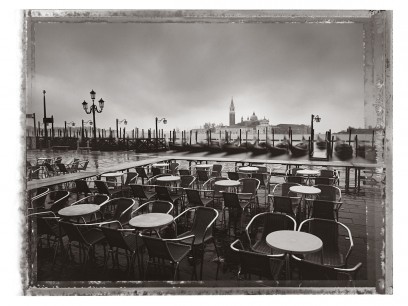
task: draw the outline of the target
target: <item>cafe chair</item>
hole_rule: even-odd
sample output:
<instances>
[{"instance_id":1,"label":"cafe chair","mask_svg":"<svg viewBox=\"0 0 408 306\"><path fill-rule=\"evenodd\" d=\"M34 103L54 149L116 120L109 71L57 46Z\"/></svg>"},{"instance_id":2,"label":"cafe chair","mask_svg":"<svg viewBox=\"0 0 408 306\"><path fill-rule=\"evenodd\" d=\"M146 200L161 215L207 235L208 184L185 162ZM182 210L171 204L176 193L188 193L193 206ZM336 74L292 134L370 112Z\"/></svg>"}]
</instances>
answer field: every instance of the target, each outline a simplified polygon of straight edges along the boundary
<instances>
[{"instance_id":1,"label":"cafe chair","mask_svg":"<svg viewBox=\"0 0 408 306\"><path fill-rule=\"evenodd\" d=\"M313 262L308 261L298 257L292 254L293 263L297 266L299 273L299 278L302 280L334 280L338 281L344 280L350 282L356 280L358 271L363 267L361 262L357 263L354 267L348 268L342 268L332 267ZM336 281L336 287L341 285Z\"/></svg>"},{"instance_id":2,"label":"cafe chair","mask_svg":"<svg viewBox=\"0 0 408 306\"><path fill-rule=\"evenodd\" d=\"M228 174L227 175L228 179L232 180L236 180L237 181L242 178L247 178L249 174L241 172L236 172L230 171L226 173Z\"/></svg>"},{"instance_id":3,"label":"cafe chair","mask_svg":"<svg viewBox=\"0 0 408 306\"><path fill-rule=\"evenodd\" d=\"M353 246L353 239L349 228L345 225L337 221L317 218L304 220L300 225L298 230L312 234L320 238L323 243L323 251L304 255L304 259L311 262L322 264L322 263L327 266L342 268L347 266L347 261L351 253ZM343 250L347 250L347 252L341 251Z\"/></svg>"},{"instance_id":4,"label":"cafe chair","mask_svg":"<svg viewBox=\"0 0 408 306\"><path fill-rule=\"evenodd\" d=\"M187 236L182 238L172 239L168 239L158 238L151 236L144 235L141 233L139 233L147 249L149 259L147 261L145 270L144 275L146 280L148 280L149 273L149 266L162 266L163 268L167 267L166 262L170 264L173 274L172 280L175 282L179 273L179 265L182 260L186 258L191 251L194 244L194 235ZM189 240L192 242L189 244L181 243L185 240ZM193 275L197 276L196 275L195 264L193 266Z\"/></svg>"},{"instance_id":5,"label":"cafe chair","mask_svg":"<svg viewBox=\"0 0 408 306\"><path fill-rule=\"evenodd\" d=\"M184 189L185 190L188 206L192 207L199 206L205 206L213 205L213 198L202 196L206 191L208 192L212 190L200 190L188 188Z\"/></svg>"},{"instance_id":6,"label":"cafe chair","mask_svg":"<svg viewBox=\"0 0 408 306\"><path fill-rule=\"evenodd\" d=\"M212 177L203 184L202 194L203 196L212 198L214 206L217 201L217 205L218 204L222 201L223 197L222 193L226 190L226 188L215 184L216 182L221 180L225 180L225 178L219 177Z\"/></svg>"},{"instance_id":7,"label":"cafe chair","mask_svg":"<svg viewBox=\"0 0 408 306\"><path fill-rule=\"evenodd\" d=\"M184 232L180 234L177 233L177 225L176 228L176 235L178 239L182 238L189 237L193 236L193 238L183 240L182 243L192 244L192 248L193 256L197 256L197 254L201 256L200 276L200 280L202 280L203 265L204 261L205 246L208 242L212 242L215 248L216 254L219 259L218 251L212 231L213 231L213 227L219 215L217 210L207 207L200 206L196 207L193 207L186 210L174 218L174 220L176 223L184 217L189 219L191 214L193 214L193 218L191 226Z\"/></svg>"},{"instance_id":8,"label":"cafe chair","mask_svg":"<svg viewBox=\"0 0 408 306\"><path fill-rule=\"evenodd\" d=\"M150 200L155 198L156 196L156 192L154 191L149 191L148 188L150 186L139 184L129 184L129 186L131 189L133 197L138 200L138 204L141 205L143 202L150 201Z\"/></svg>"},{"instance_id":9,"label":"cafe chair","mask_svg":"<svg viewBox=\"0 0 408 306\"><path fill-rule=\"evenodd\" d=\"M152 186L160 185L161 186L166 186L166 184L165 182L161 182L157 180L158 178L166 176L170 176L170 174L159 174L151 177L147 181L147 185Z\"/></svg>"},{"instance_id":10,"label":"cafe chair","mask_svg":"<svg viewBox=\"0 0 408 306\"><path fill-rule=\"evenodd\" d=\"M303 185L305 184L305 178L302 176L287 176L284 178L286 182L291 183L295 183Z\"/></svg>"},{"instance_id":11,"label":"cafe chair","mask_svg":"<svg viewBox=\"0 0 408 306\"><path fill-rule=\"evenodd\" d=\"M86 180L79 179L74 181L75 187L74 191L77 195L77 200L79 199L79 195L83 193L86 198L89 195L95 193L89 188L88 183Z\"/></svg>"},{"instance_id":12,"label":"cafe chair","mask_svg":"<svg viewBox=\"0 0 408 306\"><path fill-rule=\"evenodd\" d=\"M47 177L51 177L57 175L58 175L58 173L56 169L51 164L47 162L44 162L43 165L45 167L46 171L46 175Z\"/></svg>"},{"instance_id":13,"label":"cafe chair","mask_svg":"<svg viewBox=\"0 0 408 306\"><path fill-rule=\"evenodd\" d=\"M196 178L197 188L200 189L204 189L203 184L209 180L209 174L207 170L201 170L197 169L196 171L197 179Z\"/></svg>"},{"instance_id":14,"label":"cafe chair","mask_svg":"<svg viewBox=\"0 0 408 306\"><path fill-rule=\"evenodd\" d=\"M50 191L50 189L45 187L41 187L36 190L36 195L31 198L28 210L32 212L40 209L45 209L45 202L47 198L47 195Z\"/></svg>"},{"instance_id":15,"label":"cafe chair","mask_svg":"<svg viewBox=\"0 0 408 306\"><path fill-rule=\"evenodd\" d=\"M291 230L295 231L297 226L296 222L294 218L288 215L278 213L264 212L266 213L261 213L253 217L246 227L245 232L249 246L250 250L254 252L262 253L267 254L281 254L283 253L274 250L267 244L266 240L266 236L272 232L283 230Z\"/></svg>"},{"instance_id":16,"label":"cafe chair","mask_svg":"<svg viewBox=\"0 0 408 306\"><path fill-rule=\"evenodd\" d=\"M110 221L119 221L123 225L128 223L132 216L132 210L135 204L135 200L130 198L115 198L111 199L100 206L100 211L103 217L103 222Z\"/></svg>"},{"instance_id":17,"label":"cafe chair","mask_svg":"<svg viewBox=\"0 0 408 306\"><path fill-rule=\"evenodd\" d=\"M335 202L334 208L336 215L336 221L338 218L339 211L343 203L342 202L342 195L341 190L337 186L323 185L315 185L314 187L321 189L321 193L317 196L317 200L319 200Z\"/></svg>"},{"instance_id":18,"label":"cafe chair","mask_svg":"<svg viewBox=\"0 0 408 306\"><path fill-rule=\"evenodd\" d=\"M140 167L136 167L135 169L138 175L139 176L137 177L142 179L142 183L144 186L144 181L145 179L148 180L153 176L152 174L148 174L145 169L146 168ZM137 181L136 182L137 184Z\"/></svg>"},{"instance_id":19,"label":"cafe chair","mask_svg":"<svg viewBox=\"0 0 408 306\"><path fill-rule=\"evenodd\" d=\"M301 186L301 184L297 183L290 183L286 182L284 183L283 183L275 185L272 191L272 195L285 196L296 196L297 194L290 191L290 187L295 186Z\"/></svg>"},{"instance_id":20,"label":"cafe chair","mask_svg":"<svg viewBox=\"0 0 408 306\"><path fill-rule=\"evenodd\" d=\"M95 227L95 225L85 224L78 224L64 221L60 221L59 224L62 230L67 234L68 240L66 250L67 254L66 255L68 260L70 259L74 262L74 256L72 250L72 245L77 245L79 249L79 262L82 263L84 268L86 268L87 264L91 259L95 259L95 246L98 244L102 244L104 251L104 258L106 255L106 250L104 240L105 242L105 237L101 229Z\"/></svg>"},{"instance_id":21,"label":"cafe chair","mask_svg":"<svg viewBox=\"0 0 408 306\"><path fill-rule=\"evenodd\" d=\"M86 171L87 167L89 163L89 160L85 160L83 161L79 161L78 164L77 170L78 172L82 171Z\"/></svg>"},{"instance_id":22,"label":"cafe chair","mask_svg":"<svg viewBox=\"0 0 408 306\"><path fill-rule=\"evenodd\" d=\"M130 197L132 192L131 193L131 189L130 184L134 184L136 183L138 174L135 172L126 172L125 175L125 179L124 183L121 187L122 191L122 196Z\"/></svg>"},{"instance_id":23,"label":"cafe chair","mask_svg":"<svg viewBox=\"0 0 408 306\"><path fill-rule=\"evenodd\" d=\"M285 174L285 176L297 176L300 175L296 173L300 170L307 170L304 168L290 168L292 169L288 169ZM302 176L301 174L300 176Z\"/></svg>"},{"instance_id":24,"label":"cafe chair","mask_svg":"<svg viewBox=\"0 0 408 306\"><path fill-rule=\"evenodd\" d=\"M334 180L333 186L334 185L339 185L340 177L339 171L335 170L323 169L320 170L320 175L319 177L333 178Z\"/></svg>"},{"instance_id":25,"label":"cafe chair","mask_svg":"<svg viewBox=\"0 0 408 306\"><path fill-rule=\"evenodd\" d=\"M260 181L258 179L254 178L242 178L238 180L241 184L240 189L240 193L239 197L241 201L247 201L251 204L253 204L252 208L254 208L255 215L258 212L259 208L259 200L258 195L257 193L260 185Z\"/></svg>"},{"instance_id":26,"label":"cafe chair","mask_svg":"<svg viewBox=\"0 0 408 306\"><path fill-rule=\"evenodd\" d=\"M288 216L295 217L297 212L298 208L301 198L299 197L277 196L271 196L270 199L272 199L272 211L275 213L287 214Z\"/></svg>"},{"instance_id":27,"label":"cafe chair","mask_svg":"<svg viewBox=\"0 0 408 306\"><path fill-rule=\"evenodd\" d=\"M99 194L103 194L107 195L111 198L113 198L118 197L122 195L122 190L120 189L115 189L115 187L111 186L110 188L107 184L107 182L100 180L95 180L91 181L93 182L97 189L97 191ZM110 182L108 183L118 185L119 183L114 182Z\"/></svg>"},{"instance_id":28,"label":"cafe chair","mask_svg":"<svg viewBox=\"0 0 408 306\"><path fill-rule=\"evenodd\" d=\"M59 190L55 191L51 191L46 194L46 198L44 203L44 207L40 208L34 209L34 212L47 211L51 211L55 213L56 213L61 209L67 206L68 206L68 202L70 194L70 192L62 190Z\"/></svg>"},{"instance_id":29,"label":"cafe chair","mask_svg":"<svg viewBox=\"0 0 408 306\"><path fill-rule=\"evenodd\" d=\"M142 270L143 254L142 250L143 246L143 241L140 236L135 233L134 229L124 229L119 221L113 221L109 223L104 223L100 225L102 231L109 247L108 253L105 259L104 266L106 269L109 259L109 255L111 255L112 261L112 267L114 270L115 266L120 270L119 259L119 254L125 255L127 263L127 270L129 276L134 269L134 262L137 257L137 261L139 270L139 274L142 275ZM119 249L123 250L125 252L120 254ZM112 226L112 223L116 223L116 226Z\"/></svg>"},{"instance_id":30,"label":"cafe chair","mask_svg":"<svg viewBox=\"0 0 408 306\"><path fill-rule=\"evenodd\" d=\"M42 243L45 237L48 248L52 248L54 251L52 263L52 266L54 266L57 254L59 249L62 248L62 238L66 235L64 231L60 230L59 223L60 218L56 216L53 212L49 211L45 212L33 213L27 216L30 226L30 232L35 229L35 232L37 241L37 245L40 249L42 247Z\"/></svg>"},{"instance_id":31,"label":"cafe chair","mask_svg":"<svg viewBox=\"0 0 408 306\"><path fill-rule=\"evenodd\" d=\"M334 220L338 221L338 212L337 207L342 204L337 202L332 201L318 200L313 200L311 204L310 217L311 218L316 218Z\"/></svg>"},{"instance_id":32,"label":"cafe chair","mask_svg":"<svg viewBox=\"0 0 408 306\"><path fill-rule=\"evenodd\" d=\"M284 265L284 255L276 255L254 252L250 250L245 250L243 245L241 241L237 238L230 246L233 252L238 255L239 261L239 269L237 277L239 281L242 275L246 279L251 279L251 275L257 275L260 279L264 278L270 280L278 280Z\"/></svg>"},{"instance_id":33,"label":"cafe chair","mask_svg":"<svg viewBox=\"0 0 408 306\"><path fill-rule=\"evenodd\" d=\"M259 189L263 189L265 194L265 197L264 202L266 206L267 204L267 193L268 195L267 189L269 177L269 173L263 172L265 173L262 173L258 171L259 172L253 173L251 173L251 178L258 179L260 183L258 190Z\"/></svg>"},{"instance_id":34,"label":"cafe chair","mask_svg":"<svg viewBox=\"0 0 408 306\"><path fill-rule=\"evenodd\" d=\"M39 165L32 165L34 166L30 166L27 168L27 172L28 180L37 179L43 178L44 174L44 167Z\"/></svg>"},{"instance_id":35,"label":"cafe chair","mask_svg":"<svg viewBox=\"0 0 408 306\"><path fill-rule=\"evenodd\" d=\"M73 163L70 168L69 166L68 166L62 163L58 163L56 164L57 168L57 173L67 174L72 173L74 173L76 171L75 167L72 167L72 165L74 165Z\"/></svg>"},{"instance_id":36,"label":"cafe chair","mask_svg":"<svg viewBox=\"0 0 408 306\"><path fill-rule=\"evenodd\" d=\"M178 171L179 163L175 162L173 162L169 164L169 169L167 171L169 174L174 175L174 176L178 174Z\"/></svg>"},{"instance_id":37,"label":"cafe chair","mask_svg":"<svg viewBox=\"0 0 408 306\"><path fill-rule=\"evenodd\" d=\"M164 186L157 186L156 185L155 190L157 194L157 199L159 200L171 202L175 207L175 212L177 215L178 211L178 205L181 201L182 200L182 196L178 194L171 194L168 188Z\"/></svg>"},{"instance_id":38,"label":"cafe chair","mask_svg":"<svg viewBox=\"0 0 408 306\"><path fill-rule=\"evenodd\" d=\"M152 167L151 170L152 176L155 176L153 177L163 174L160 168L158 167Z\"/></svg>"},{"instance_id":39,"label":"cafe chair","mask_svg":"<svg viewBox=\"0 0 408 306\"><path fill-rule=\"evenodd\" d=\"M211 177L220 177L222 176L221 172L222 172L223 165L221 164L214 164L212 168L211 175Z\"/></svg>"},{"instance_id":40,"label":"cafe chair","mask_svg":"<svg viewBox=\"0 0 408 306\"><path fill-rule=\"evenodd\" d=\"M223 192L224 205L222 211L222 223L224 226L227 225L227 232L230 237L230 229L232 223L234 230L234 235L237 235L237 226L239 221L239 227L241 232L243 225L243 216L245 211L248 207L250 203L244 200L240 200L238 193ZM225 211L228 210L228 225L226 221Z\"/></svg>"},{"instance_id":41,"label":"cafe chair","mask_svg":"<svg viewBox=\"0 0 408 306\"><path fill-rule=\"evenodd\" d=\"M142 204L133 211L131 215L132 218L137 215L141 214L150 213L159 213L170 214L172 211L174 206L171 202L158 200L154 200Z\"/></svg>"}]
</instances>

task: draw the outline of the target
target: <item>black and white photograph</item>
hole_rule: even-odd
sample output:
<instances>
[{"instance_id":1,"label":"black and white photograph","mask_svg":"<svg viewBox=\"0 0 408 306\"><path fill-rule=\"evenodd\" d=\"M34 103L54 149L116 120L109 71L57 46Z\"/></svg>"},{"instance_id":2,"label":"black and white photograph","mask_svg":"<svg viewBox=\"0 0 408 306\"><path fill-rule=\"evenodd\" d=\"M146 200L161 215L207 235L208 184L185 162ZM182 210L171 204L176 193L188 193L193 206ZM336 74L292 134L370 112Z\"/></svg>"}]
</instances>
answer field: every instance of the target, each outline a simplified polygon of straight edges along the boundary
<instances>
[{"instance_id":1,"label":"black and white photograph","mask_svg":"<svg viewBox=\"0 0 408 306\"><path fill-rule=\"evenodd\" d=\"M349 10L212 10L30 9L21 10L21 145L20 236L21 246L20 275L23 295L225 295L306 294L389 295L393 293L393 72L393 11L369 9Z\"/></svg>"}]
</instances>

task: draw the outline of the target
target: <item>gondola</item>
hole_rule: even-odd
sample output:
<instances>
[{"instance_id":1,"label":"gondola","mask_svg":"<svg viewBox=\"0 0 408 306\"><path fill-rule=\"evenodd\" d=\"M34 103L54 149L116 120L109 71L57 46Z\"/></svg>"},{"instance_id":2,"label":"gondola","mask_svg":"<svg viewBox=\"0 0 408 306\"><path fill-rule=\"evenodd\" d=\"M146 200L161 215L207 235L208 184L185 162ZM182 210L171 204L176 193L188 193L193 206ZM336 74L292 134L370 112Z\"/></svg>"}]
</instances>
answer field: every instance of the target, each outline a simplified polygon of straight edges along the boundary
<instances>
[{"instance_id":1,"label":"gondola","mask_svg":"<svg viewBox=\"0 0 408 306\"><path fill-rule=\"evenodd\" d=\"M293 146L294 145L290 145L289 148L291 152L292 156L297 157L303 156L308 154L309 152L309 147L307 142L306 144L304 137L303 137L301 142Z\"/></svg>"},{"instance_id":2,"label":"gondola","mask_svg":"<svg viewBox=\"0 0 408 306\"><path fill-rule=\"evenodd\" d=\"M352 146L337 138L336 140L335 153L337 157L341 160L349 159L352 158L353 154L353 150Z\"/></svg>"},{"instance_id":3,"label":"gondola","mask_svg":"<svg viewBox=\"0 0 408 306\"><path fill-rule=\"evenodd\" d=\"M375 161L376 159L376 151L374 147L373 146L365 145L359 145L357 148L357 155L371 161Z\"/></svg>"},{"instance_id":4,"label":"gondola","mask_svg":"<svg viewBox=\"0 0 408 306\"><path fill-rule=\"evenodd\" d=\"M257 155L264 154L268 153L268 150L266 142L262 142L256 141L254 145L252 146L251 151L253 155Z\"/></svg>"},{"instance_id":5,"label":"gondola","mask_svg":"<svg viewBox=\"0 0 408 306\"><path fill-rule=\"evenodd\" d=\"M271 155L273 156L277 156L285 154L289 153L288 152L289 144L286 138L284 138L282 142L279 143L274 146L268 144L268 149Z\"/></svg>"},{"instance_id":6,"label":"gondola","mask_svg":"<svg viewBox=\"0 0 408 306\"><path fill-rule=\"evenodd\" d=\"M222 145L222 151L226 152L229 154L234 154L241 153L246 151L246 148L239 145L239 139L237 139L231 143L226 143Z\"/></svg>"},{"instance_id":7,"label":"gondola","mask_svg":"<svg viewBox=\"0 0 408 306\"><path fill-rule=\"evenodd\" d=\"M317 138L316 145L318 149L323 150L327 149L327 141L323 139L318 135Z\"/></svg>"},{"instance_id":8,"label":"gondola","mask_svg":"<svg viewBox=\"0 0 408 306\"><path fill-rule=\"evenodd\" d=\"M213 140L213 142L212 140L209 146L207 146L207 150L211 153L218 153L223 151L222 144L220 146L220 142L217 140L218 141Z\"/></svg>"}]
</instances>

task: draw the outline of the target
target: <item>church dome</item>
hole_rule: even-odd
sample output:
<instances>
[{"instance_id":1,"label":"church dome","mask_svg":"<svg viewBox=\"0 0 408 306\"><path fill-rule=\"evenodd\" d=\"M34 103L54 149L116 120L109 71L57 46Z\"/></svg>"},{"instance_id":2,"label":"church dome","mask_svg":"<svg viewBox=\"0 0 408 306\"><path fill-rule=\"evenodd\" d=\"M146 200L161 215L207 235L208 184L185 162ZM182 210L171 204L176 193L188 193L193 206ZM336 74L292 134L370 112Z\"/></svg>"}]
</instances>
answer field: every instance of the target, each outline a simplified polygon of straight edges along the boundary
<instances>
[{"instance_id":1,"label":"church dome","mask_svg":"<svg viewBox=\"0 0 408 306\"><path fill-rule=\"evenodd\" d=\"M254 111L250 118L251 121L257 121L258 119L258 118L255 114L255 113Z\"/></svg>"}]
</instances>

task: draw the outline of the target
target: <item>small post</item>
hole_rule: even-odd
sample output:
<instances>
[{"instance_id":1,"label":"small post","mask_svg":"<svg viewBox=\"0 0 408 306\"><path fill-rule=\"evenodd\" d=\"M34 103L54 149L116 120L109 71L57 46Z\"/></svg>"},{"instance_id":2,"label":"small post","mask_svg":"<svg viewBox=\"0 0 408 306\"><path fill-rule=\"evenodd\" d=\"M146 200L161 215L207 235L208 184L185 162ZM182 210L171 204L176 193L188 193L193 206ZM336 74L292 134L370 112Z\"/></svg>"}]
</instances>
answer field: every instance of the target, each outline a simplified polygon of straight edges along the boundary
<instances>
[{"instance_id":1,"label":"small post","mask_svg":"<svg viewBox=\"0 0 408 306\"><path fill-rule=\"evenodd\" d=\"M198 135L198 130L196 130L195 133L195 141L197 145Z\"/></svg>"},{"instance_id":2,"label":"small post","mask_svg":"<svg viewBox=\"0 0 408 306\"><path fill-rule=\"evenodd\" d=\"M190 130L190 138L189 143L191 147L192 134L192 130Z\"/></svg>"},{"instance_id":3,"label":"small post","mask_svg":"<svg viewBox=\"0 0 408 306\"><path fill-rule=\"evenodd\" d=\"M358 137L359 136L355 135L355 155L357 158L358 146Z\"/></svg>"},{"instance_id":4,"label":"small post","mask_svg":"<svg viewBox=\"0 0 408 306\"><path fill-rule=\"evenodd\" d=\"M272 144L274 147L274 140L275 142L274 135L274 130L272 127L272 140L273 144Z\"/></svg>"},{"instance_id":5,"label":"small post","mask_svg":"<svg viewBox=\"0 0 408 306\"><path fill-rule=\"evenodd\" d=\"M240 132L239 135L240 133L239 138L239 142L241 146L241 133L242 135L241 130L240 128Z\"/></svg>"},{"instance_id":6,"label":"small post","mask_svg":"<svg viewBox=\"0 0 408 306\"><path fill-rule=\"evenodd\" d=\"M259 142L259 128L257 132L258 144Z\"/></svg>"},{"instance_id":7,"label":"small post","mask_svg":"<svg viewBox=\"0 0 408 306\"><path fill-rule=\"evenodd\" d=\"M352 132L350 127L348 128L349 134L349 146L351 143L351 134Z\"/></svg>"},{"instance_id":8,"label":"small post","mask_svg":"<svg viewBox=\"0 0 408 306\"><path fill-rule=\"evenodd\" d=\"M372 148L374 148L374 140L375 136L375 132L373 129L372 134Z\"/></svg>"}]
</instances>

